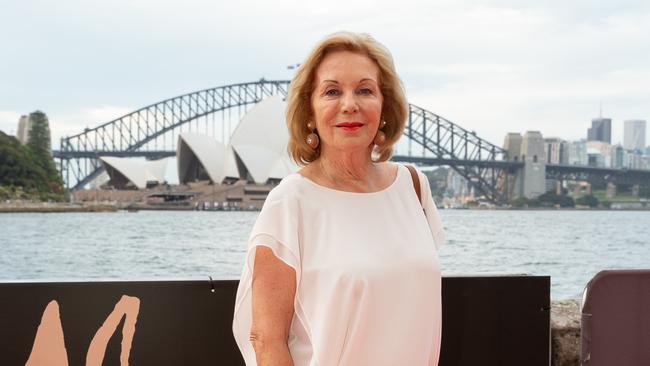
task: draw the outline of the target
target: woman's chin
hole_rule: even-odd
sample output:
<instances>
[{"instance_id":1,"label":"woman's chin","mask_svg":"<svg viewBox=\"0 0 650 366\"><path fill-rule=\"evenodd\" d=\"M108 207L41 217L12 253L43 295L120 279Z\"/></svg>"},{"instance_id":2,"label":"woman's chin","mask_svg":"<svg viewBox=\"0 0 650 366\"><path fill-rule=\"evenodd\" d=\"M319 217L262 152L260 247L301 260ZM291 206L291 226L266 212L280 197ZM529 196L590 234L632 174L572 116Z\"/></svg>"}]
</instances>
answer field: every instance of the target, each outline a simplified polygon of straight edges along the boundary
<instances>
[{"instance_id":1,"label":"woman's chin","mask_svg":"<svg viewBox=\"0 0 650 366\"><path fill-rule=\"evenodd\" d=\"M345 143L331 144L331 150L339 151L345 154L369 154L372 150L373 146L372 141L361 140L359 141L346 141ZM325 149L326 152L330 149Z\"/></svg>"}]
</instances>

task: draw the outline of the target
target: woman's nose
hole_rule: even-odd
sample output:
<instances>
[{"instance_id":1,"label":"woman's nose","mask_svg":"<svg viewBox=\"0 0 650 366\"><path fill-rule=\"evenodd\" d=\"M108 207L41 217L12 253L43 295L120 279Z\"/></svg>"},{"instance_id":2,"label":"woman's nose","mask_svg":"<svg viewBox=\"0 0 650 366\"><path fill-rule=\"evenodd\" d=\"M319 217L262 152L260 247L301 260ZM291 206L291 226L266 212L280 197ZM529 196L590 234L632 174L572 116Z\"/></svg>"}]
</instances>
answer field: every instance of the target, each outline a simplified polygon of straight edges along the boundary
<instances>
[{"instance_id":1,"label":"woman's nose","mask_svg":"<svg viewBox=\"0 0 650 366\"><path fill-rule=\"evenodd\" d=\"M353 93L344 93L341 102L341 111L344 113L354 113L358 112L359 107L358 106L358 102L355 94Z\"/></svg>"}]
</instances>

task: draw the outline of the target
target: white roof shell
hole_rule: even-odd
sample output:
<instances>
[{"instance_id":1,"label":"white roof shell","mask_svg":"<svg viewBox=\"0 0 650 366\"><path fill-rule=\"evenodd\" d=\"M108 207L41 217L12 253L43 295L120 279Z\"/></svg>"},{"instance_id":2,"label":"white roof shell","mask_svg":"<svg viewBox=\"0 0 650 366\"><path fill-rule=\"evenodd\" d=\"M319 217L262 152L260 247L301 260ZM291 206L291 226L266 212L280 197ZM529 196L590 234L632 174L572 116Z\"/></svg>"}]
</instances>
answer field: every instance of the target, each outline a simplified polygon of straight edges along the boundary
<instances>
[{"instance_id":1,"label":"white roof shell","mask_svg":"<svg viewBox=\"0 0 650 366\"><path fill-rule=\"evenodd\" d=\"M122 174L133 184L139 189L143 189L146 188L148 182L163 183L166 171L167 159L162 159L148 162L129 158L107 157L100 157L100 161L104 164L109 166Z\"/></svg>"},{"instance_id":2,"label":"white roof shell","mask_svg":"<svg viewBox=\"0 0 650 366\"><path fill-rule=\"evenodd\" d=\"M277 95L265 99L255 105L240 121L231 138L231 146L241 159L255 182L262 185L270 178L280 179L295 171L299 168L291 161L286 150L288 139L288 132L285 121L285 113L286 105L281 96Z\"/></svg>"},{"instance_id":3,"label":"white roof shell","mask_svg":"<svg viewBox=\"0 0 650 366\"><path fill-rule=\"evenodd\" d=\"M179 182L184 181L193 156L189 152L193 153L205 170L212 182L221 183L227 177L239 177L234 156L230 148L218 141L208 136L194 133L180 133L177 146L177 161Z\"/></svg>"}]
</instances>

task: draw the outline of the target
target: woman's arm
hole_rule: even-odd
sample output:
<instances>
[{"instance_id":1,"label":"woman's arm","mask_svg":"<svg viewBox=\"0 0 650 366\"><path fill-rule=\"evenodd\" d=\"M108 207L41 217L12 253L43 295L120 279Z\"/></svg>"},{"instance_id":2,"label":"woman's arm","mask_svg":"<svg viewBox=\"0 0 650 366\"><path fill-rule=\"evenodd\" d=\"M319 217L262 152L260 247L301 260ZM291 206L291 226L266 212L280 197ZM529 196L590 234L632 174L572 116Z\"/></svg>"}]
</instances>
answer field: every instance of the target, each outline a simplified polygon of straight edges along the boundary
<instances>
[{"instance_id":1,"label":"woman's arm","mask_svg":"<svg viewBox=\"0 0 650 366\"><path fill-rule=\"evenodd\" d=\"M274 255L272 250L265 246L257 246L256 251L253 272L252 285L252 324L250 334L250 339L255 351L258 366L294 366L287 344L288 335L294 312L294 300L296 288L296 277L295 270Z\"/></svg>"}]
</instances>

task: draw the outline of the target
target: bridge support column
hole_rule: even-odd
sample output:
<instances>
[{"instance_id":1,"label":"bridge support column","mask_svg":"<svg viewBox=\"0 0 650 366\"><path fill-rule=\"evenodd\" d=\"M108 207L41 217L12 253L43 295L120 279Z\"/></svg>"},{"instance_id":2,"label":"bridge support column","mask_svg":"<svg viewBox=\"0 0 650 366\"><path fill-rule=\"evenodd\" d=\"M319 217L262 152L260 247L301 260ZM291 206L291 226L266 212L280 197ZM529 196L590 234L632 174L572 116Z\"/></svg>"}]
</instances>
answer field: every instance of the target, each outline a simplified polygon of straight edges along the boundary
<instances>
[{"instance_id":1,"label":"bridge support column","mask_svg":"<svg viewBox=\"0 0 650 366\"><path fill-rule=\"evenodd\" d=\"M613 182L609 182L607 183L606 192L606 198L610 199L614 198L617 194L617 188L616 184L612 183Z\"/></svg>"},{"instance_id":2,"label":"bridge support column","mask_svg":"<svg viewBox=\"0 0 650 366\"><path fill-rule=\"evenodd\" d=\"M640 185L638 184L633 184L631 190L632 195L637 196L639 196L640 190Z\"/></svg>"},{"instance_id":3,"label":"bridge support column","mask_svg":"<svg viewBox=\"0 0 650 366\"><path fill-rule=\"evenodd\" d=\"M523 180L523 196L530 199L538 197L546 192L546 155L544 151L544 140L540 132L536 131L529 131L524 134L521 145L522 160L524 164L523 172L522 176Z\"/></svg>"},{"instance_id":4,"label":"bridge support column","mask_svg":"<svg viewBox=\"0 0 650 366\"><path fill-rule=\"evenodd\" d=\"M563 181L560 179L559 178L556 182L556 195L562 195Z\"/></svg>"}]
</instances>

